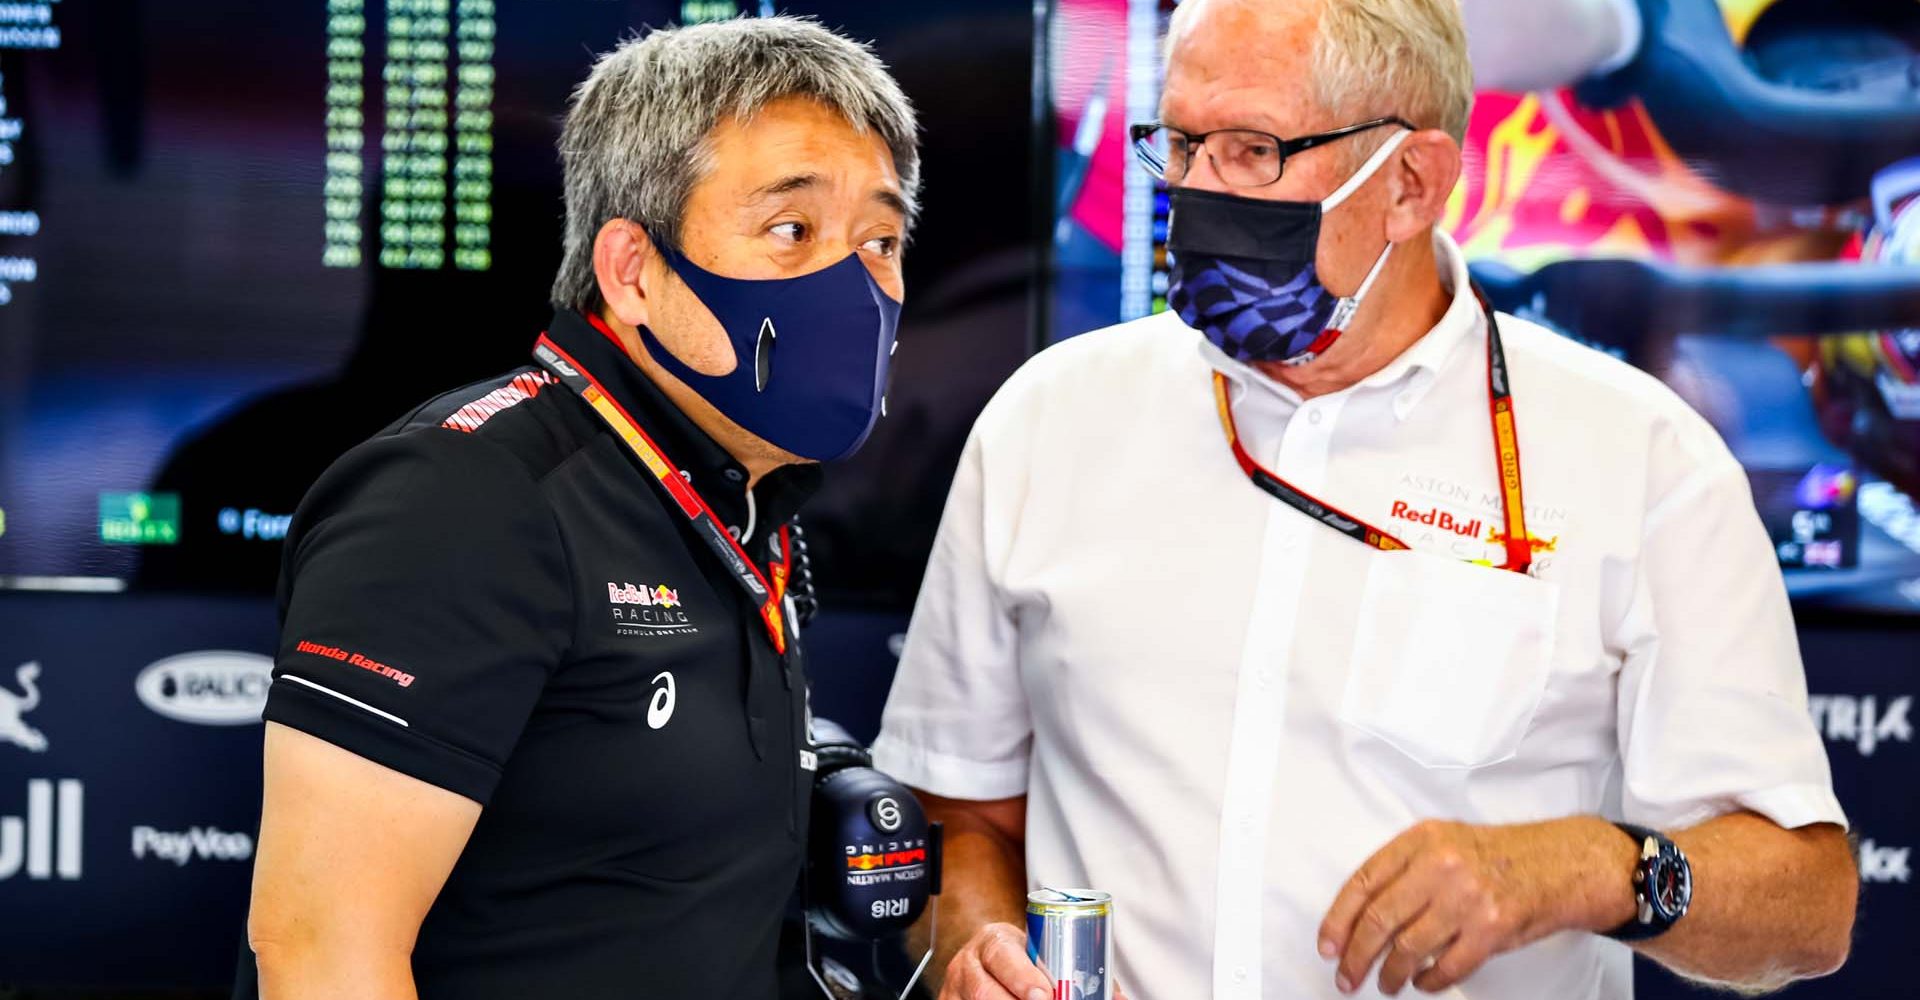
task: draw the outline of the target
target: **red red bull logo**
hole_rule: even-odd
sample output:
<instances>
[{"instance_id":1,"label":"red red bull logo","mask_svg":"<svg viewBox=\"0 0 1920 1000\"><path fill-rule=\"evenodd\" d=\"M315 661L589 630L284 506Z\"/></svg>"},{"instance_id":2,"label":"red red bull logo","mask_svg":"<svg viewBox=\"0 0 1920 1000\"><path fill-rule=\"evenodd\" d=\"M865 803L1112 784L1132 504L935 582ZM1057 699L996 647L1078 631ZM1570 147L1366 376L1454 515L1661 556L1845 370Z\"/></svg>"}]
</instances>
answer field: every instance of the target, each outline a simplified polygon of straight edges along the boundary
<instances>
[{"instance_id":1,"label":"red red bull logo","mask_svg":"<svg viewBox=\"0 0 1920 1000\"><path fill-rule=\"evenodd\" d=\"M1390 511L1390 517L1429 526L1468 538L1478 538L1485 527L1484 522L1478 518L1468 520L1457 518L1452 514L1436 507L1423 510L1417 509L1402 501L1395 501Z\"/></svg>"},{"instance_id":2,"label":"red red bull logo","mask_svg":"<svg viewBox=\"0 0 1920 1000\"><path fill-rule=\"evenodd\" d=\"M630 583L618 584L608 582L609 602L616 605L627 604L651 607L674 608L681 604L677 589L671 589L663 584L652 588L638 587Z\"/></svg>"},{"instance_id":3,"label":"red red bull logo","mask_svg":"<svg viewBox=\"0 0 1920 1000\"><path fill-rule=\"evenodd\" d=\"M868 871L879 869L886 869L926 863L927 855L926 849L914 849L902 851L849 855L846 860L849 870Z\"/></svg>"}]
</instances>

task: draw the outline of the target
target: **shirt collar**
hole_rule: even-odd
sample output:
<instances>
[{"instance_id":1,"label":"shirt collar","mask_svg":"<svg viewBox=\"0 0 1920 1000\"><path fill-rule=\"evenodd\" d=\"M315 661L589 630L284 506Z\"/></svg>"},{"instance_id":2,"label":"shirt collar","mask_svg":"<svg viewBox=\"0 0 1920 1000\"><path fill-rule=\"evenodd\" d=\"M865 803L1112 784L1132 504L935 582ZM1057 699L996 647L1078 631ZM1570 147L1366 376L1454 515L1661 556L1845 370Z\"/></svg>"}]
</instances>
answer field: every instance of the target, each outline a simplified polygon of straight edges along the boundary
<instances>
[{"instance_id":1,"label":"shirt collar","mask_svg":"<svg viewBox=\"0 0 1920 1000\"><path fill-rule=\"evenodd\" d=\"M746 488L747 470L681 410L630 358L615 334L597 321L565 308L556 310L546 335L597 380L609 395L623 407L683 473L727 529L752 530L749 543L765 537L771 528L791 520L825 480L818 463L783 466L762 478L749 498Z\"/></svg>"},{"instance_id":2,"label":"shirt collar","mask_svg":"<svg viewBox=\"0 0 1920 1000\"><path fill-rule=\"evenodd\" d=\"M1432 387L1461 341L1484 324L1483 313L1473 292L1463 252L1448 234L1435 230L1434 245L1442 287L1453 296L1448 308L1434 327L1383 368L1356 384L1361 387L1378 388L1405 382L1392 402L1396 418L1404 421ZM1209 365L1229 378L1235 400L1255 387L1277 395L1296 407L1303 401L1296 392L1252 367L1225 354L1207 338L1200 338L1200 351Z\"/></svg>"}]
</instances>

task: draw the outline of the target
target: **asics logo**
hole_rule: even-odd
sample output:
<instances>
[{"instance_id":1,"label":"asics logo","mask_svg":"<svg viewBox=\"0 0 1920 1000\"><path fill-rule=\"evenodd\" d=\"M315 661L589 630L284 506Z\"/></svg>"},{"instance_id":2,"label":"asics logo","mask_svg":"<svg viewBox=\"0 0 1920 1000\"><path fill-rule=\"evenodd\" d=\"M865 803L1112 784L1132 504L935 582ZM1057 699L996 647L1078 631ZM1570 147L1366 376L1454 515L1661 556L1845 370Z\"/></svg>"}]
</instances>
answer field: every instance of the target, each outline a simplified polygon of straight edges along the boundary
<instances>
[{"instance_id":1,"label":"asics logo","mask_svg":"<svg viewBox=\"0 0 1920 1000\"><path fill-rule=\"evenodd\" d=\"M651 729L658 730L665 726L673 714L677 698L674 678L670 672L662 672L653 679L652 684L659 685L664 681L664 686L657 686L649 702L647 716L647 724Z\"/></svg>"}]
</instances>

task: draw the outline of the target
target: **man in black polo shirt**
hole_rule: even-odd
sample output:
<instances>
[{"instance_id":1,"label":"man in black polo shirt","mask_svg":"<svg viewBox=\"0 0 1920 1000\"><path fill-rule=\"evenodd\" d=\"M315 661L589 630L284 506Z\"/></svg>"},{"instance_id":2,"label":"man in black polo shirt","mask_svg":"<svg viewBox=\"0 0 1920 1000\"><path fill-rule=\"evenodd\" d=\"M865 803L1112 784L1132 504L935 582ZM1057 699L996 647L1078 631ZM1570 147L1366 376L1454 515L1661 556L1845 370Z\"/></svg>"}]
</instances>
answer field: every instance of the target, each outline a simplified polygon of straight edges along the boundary
<instances>
[{"instance_id":1,"label":"man in black polo shirt","mask_svg":"<svg viewBox=\"0 0 1920 1000\"><path fill-rule=\"evenodd\" d=\"M240 989L272 1000L428 998L772 998L777 930L803 861L810 782L805 688L787 585L788 521L821 480L817 464L857 449L879 414L902 288L899 256L919 179L913 110L866 49L808 22L773 17L657 32L604 55L575 95L563 136L568 225L553 322L535 343L533 365L428 402L343 458L310 491L294 520L282 582L283 637L266 717L266 792L248 936L259 969Z\"/></svg>"}]
</instances>

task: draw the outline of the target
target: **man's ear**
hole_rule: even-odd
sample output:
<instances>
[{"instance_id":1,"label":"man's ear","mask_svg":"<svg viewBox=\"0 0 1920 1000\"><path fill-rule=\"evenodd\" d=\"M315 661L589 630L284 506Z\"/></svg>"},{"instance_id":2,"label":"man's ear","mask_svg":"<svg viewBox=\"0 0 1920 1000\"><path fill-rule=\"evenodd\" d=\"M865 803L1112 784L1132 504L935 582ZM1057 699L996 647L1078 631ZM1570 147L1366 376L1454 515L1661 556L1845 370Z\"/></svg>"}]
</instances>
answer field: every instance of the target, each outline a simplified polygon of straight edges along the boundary
<instances>
[{"instance_id":1,"label":"man's ear","mask_svg":"<svg viewBox=\"0 0 1920 1000\"><path fill-rule=\"evenodd\" d=\"M1460 147L1447 132L1435 129L1416 131L1404 141L1388 166L1390 203L1387 218L1387 240L1398 242L1408 240L1439 224L1444 217L1447 203L1460 176L1462 161Z\"/></svg>"},{"instance_id":2,"label":"man's ear","mask_svg":"<svg viewBox=\"0 0 1920 1000\"><path fill-rule=\"evenodd\" d=\"M650 301L647 290L646 266L656 252L650 238L642 226L627 219L615 218L605 223L596 235L593 248L593 264L599 292L608 312L624 325L637 328L648 325Z\"/></svg>"}]
</instances>

